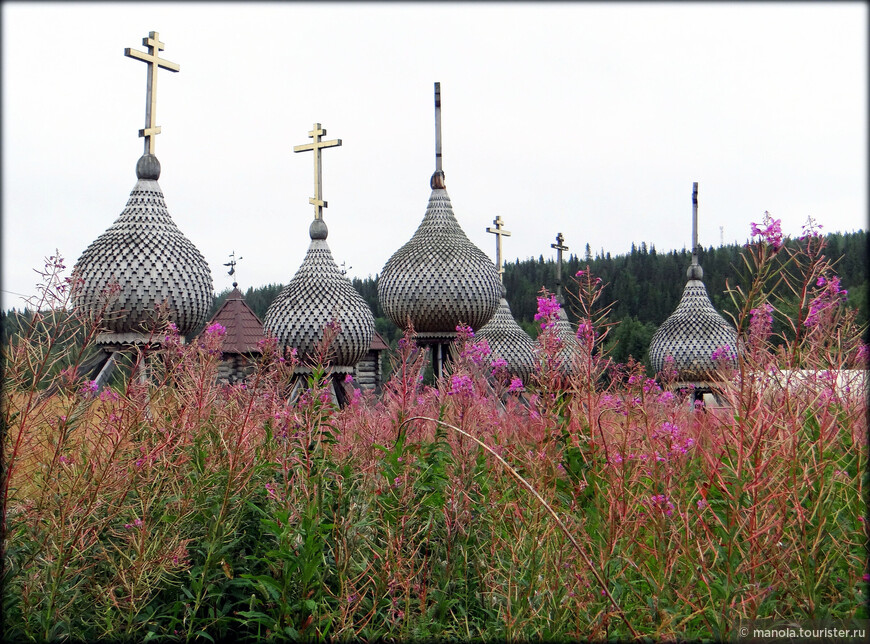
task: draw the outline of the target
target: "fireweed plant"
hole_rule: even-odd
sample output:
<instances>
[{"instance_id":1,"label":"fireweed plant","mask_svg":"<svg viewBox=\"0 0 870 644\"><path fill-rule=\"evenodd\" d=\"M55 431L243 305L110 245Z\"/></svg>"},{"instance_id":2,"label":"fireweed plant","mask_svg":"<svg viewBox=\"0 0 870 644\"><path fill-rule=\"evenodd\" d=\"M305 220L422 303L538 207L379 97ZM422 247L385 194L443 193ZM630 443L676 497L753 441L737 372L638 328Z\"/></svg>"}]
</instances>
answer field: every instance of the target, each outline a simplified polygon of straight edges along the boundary
<instances>
[{"instance_id":1,"label":"fireweed plant","mask_svg":"<svg viewBox=\"0 0 870 644\"><path fill-rule=\"evenodd\" d=\"M338 326L328 329L318 356L303 376L297 357L264 339L259 363L245 385L216 383L223 329L217 324L185 344L170 324L155 322L152 346L130 360L136 373L100 390L75 370L91 352L101 319L80 319L70 306L60 258L49 259L40 300L3 348L3 636L12 640L137 640L453 638L457 639L730 638L741 619L867 619L867 416L864 344L815 226L797 241L783 239L777 222L768 216L745 251L745 271L732 289L740 338L739 360L721 359L719 406L693 406L691 392L675 388L672 364L653 380L639 363L614 364L602 348L610 324L597 302L603 284L586 270L576 275L577 344L569 351L554 333L558 302L542 292L537 374L526 384L509 376L504 363L470 328L460 326L447 372L431 386L423 383L426 353L407 333L393 356L392 377L378 398L345 378L346 407L333 403L328 345Z\"/></svg>"}]
</instances>

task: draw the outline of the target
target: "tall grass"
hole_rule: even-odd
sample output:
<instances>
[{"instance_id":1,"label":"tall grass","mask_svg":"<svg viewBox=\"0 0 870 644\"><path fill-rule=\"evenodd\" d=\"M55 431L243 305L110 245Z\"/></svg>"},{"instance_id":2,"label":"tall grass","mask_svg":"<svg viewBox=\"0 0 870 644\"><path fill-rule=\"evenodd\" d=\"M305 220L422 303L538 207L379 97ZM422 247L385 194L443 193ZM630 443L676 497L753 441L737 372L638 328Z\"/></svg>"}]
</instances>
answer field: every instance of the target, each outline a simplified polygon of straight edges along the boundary
<instances>
[{"instance_id":1,"label":"tall grass","mask_svg":"<svg viewBox=\"0 0 870 644\"><path fill-rule=\"evenodd\" d=\"M736 370L720 372L722 407L694 407L691 392L672 389L667 372L653 381L638 364L614 365L601 350L608 319L593 306L602 285L586 272L578 278L582 322L577 353L566 354L543 312L538 379L525 390L510 381L469 329L460 329L449 372L432 386L423 386L425 355L407 335L394 357L393 376L378 399L347 384L349 404L340 410L331 402L328 368L316 366L300 394L288 403L296 362L265 341L259 367L245 386L216 384L222 330L215 326L187 345L167 326L154 333L161 347L135 358L148 375L99 392L73 370L89 350L100 321L79 319L69 311L58 259L46 276L47 294L33 323L3 348L4 637L25 640L284 638L632 638L731 638L740 619L867 618L867 384L835 378L832 371L862 366L865 352L853 315L841 303L817 236L809 235L804 250L772 275L775 246L765 239L747 248L744 282L733 287L743 348ZM53 352L58 334L76 331L86 340L72 355ZM771 280L787 280L798 299L780 302L770 296ZM62 317L68 331L46 331L52 315ZM573 378L566 378L566 359L573 360ZM771 336L776 317L784 337ZM798 379L795 368L814 372Z\"/></svg>"}]
</instances>

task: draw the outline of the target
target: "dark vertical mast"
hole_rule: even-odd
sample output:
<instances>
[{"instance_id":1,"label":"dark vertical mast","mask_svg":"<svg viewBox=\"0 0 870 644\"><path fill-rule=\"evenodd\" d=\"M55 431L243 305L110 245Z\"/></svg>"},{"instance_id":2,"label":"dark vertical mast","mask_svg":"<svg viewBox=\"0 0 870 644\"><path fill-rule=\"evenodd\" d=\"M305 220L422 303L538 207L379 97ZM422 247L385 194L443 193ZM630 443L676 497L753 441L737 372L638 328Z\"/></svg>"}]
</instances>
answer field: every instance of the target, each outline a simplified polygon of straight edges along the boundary
<instances>
[{"instance_id":1,"label":"dark vertical mast","mask_svg":"<svg viewBox=\"0 0 870 644\"><path fill-rule=\"evenodd\" d=\"M698 182L693 182L693 189L692 198L693 208L692 235L692 265L698 265Z\"/></svg>"},{"instance_id":2,"label":"dark vertical mast","mask_svg":"<svg viewBox=\"0 0 870 644\"><path fill-rule=\"evenodd\" d=\"M436 168L430 182L431 189L446 188L445 178L442 166L441 120L441 99L440 82L435 82L434 86L435 100L435 118Z\"/></svg>"}]
</instances>

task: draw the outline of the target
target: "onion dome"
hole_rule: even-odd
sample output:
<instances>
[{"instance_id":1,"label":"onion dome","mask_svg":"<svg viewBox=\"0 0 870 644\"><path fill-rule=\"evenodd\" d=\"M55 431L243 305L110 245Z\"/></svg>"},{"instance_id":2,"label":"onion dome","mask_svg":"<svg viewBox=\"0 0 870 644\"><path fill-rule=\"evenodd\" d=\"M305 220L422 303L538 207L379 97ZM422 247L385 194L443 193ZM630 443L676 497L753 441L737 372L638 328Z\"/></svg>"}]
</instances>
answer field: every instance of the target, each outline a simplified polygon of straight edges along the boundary
<instances>
[{"instance_id":1,"label":"onion dome","mask_svg":"<svg viewBox=\"0 0 870 644\"><path fill-rule=\"evenodd\" d=\"M271 304L265 315L264 328L266 333L277 338L279 344L297 349L298 356L303 364L314 359L315 346L322 340L325 327L335 319L340 325L340 330L332 345L331 368L338 372L350 372L368 350L371 344L375 327L373 314L365 301L337 266L326 241L328 230L323 219L315 219L310 226L309 232L312 240L304 260L293 278Z\"/></svg>"},{"instance_id":2,"label":"onion dome","mask_svg":"<svg viewBox=\"0 0 870 644\"><path fill-rule=\"evenodd\" d=\"M662 323L652 338L650 346L650 358L653 369L658 372L664 368L667 356L672 356L679 382L702 383L713 379L717 367L711 355L727 346L727 355L732 363L737 354L737 333L714 308L708 296L704 283L699 279L691 278L691 274L675 312Z\"/></svg>"},{"instance_id":3,"label":"onion dome","mask_svg":"<svg viewBox=\"0 0 870 644\"><path fill-rule=\"evenodd\" d=\"M493 359L499 357L507 362L507 370L510 375L520 377L524 382L528 382L537 362L534 352L535 342L517 323L512 315L510 308L505 296L507 290L502 286L502 293L498 308L494 316L476 333L476 337L486 339L492 352Z\"/></svg>"},{"instance_id":4,"label":"onion dome","mask_svg":"<svg viewBox=\"0 0 870 644\"><path fill-rule=\"evenodd\" d=\"M409 319L418 335L452 337L458 324L466 324L477 330L484 326L496 312L499 305L501 285L495 267L490 259L468 239L456 220L446 188L437 188L432 191L424 218L413 237L391 257L383 268L378 283L378 295L384 312L399 328L406 328Z\"/></svg>"},{"instance_id":5,"label":"onion dome","mask_svg":"<svg viewBox=\"0 0 870 644\"><path fill-rule=\"evenodd\" d=\"M723 362L734 364L738 351L736 330L716 311L710 300L703 282L703 270L698 263L697 250L697 182L693 187L693 260L687 271L687 282L681 299L675 311L665 320L652 337L649 350L652 367L657 372L663 371L667 356L673 357L678 382L689 384L704 385L716 378L716 372ZM722 357L714 360L714 352Z\"/></svg>"},{"instance_id":6,"label":"onion dome","mask_svg":"<svg viewBox=\"0 0 870 644\"><path fill-rule=\"evenodd\" d=\"M446 188L444 174L441 167L440 128L440 84L436 82L436 170L429 183L432 190L423 220L410 240L392 255L383 268L378 281L378 294L383 311L399 328L406 329L410 320L418 337L444 341L454 338L457 325L466 324L476 331L484 326L496 312L499 306L501 287L498 271L488 256L470 241L456 220Z\"/></svg>"},{"instance_id":7,"label":"onion dome","mask_svg":"<svg viewBox=\"0 0 870 644\"><path fill-rule=\"evenodd\" d=\"M103 312L102 325L109 333L100 334L96 341L101 343L122 343L142 341L150 331L158 310L165 306L169 321L175 324L182 336L187 336L206 321L213 300L211 271L204 257L179 229L170 216L159 184L160 164L153 154L144 154L137 163L137 180L126 206L115 222L86 249L74 266L73 273L76 283L73 292L73 304L80 312L93 317ZM120 289L116 296L112 291L114 284Z\"/></svg>"},{"instance_id":8,"label":"onion dome","mask_svg":"<svg viewBox=\"0 0 870 644\"><path fill-rule=\"evenodd\" d=\"M562 340L564 348L563 351L563 358L570 359L573 352L579 349L575 330L569 322L562 297L557 297L560 307L555 324L556 335Z\"/></svg>"}]
</instances>

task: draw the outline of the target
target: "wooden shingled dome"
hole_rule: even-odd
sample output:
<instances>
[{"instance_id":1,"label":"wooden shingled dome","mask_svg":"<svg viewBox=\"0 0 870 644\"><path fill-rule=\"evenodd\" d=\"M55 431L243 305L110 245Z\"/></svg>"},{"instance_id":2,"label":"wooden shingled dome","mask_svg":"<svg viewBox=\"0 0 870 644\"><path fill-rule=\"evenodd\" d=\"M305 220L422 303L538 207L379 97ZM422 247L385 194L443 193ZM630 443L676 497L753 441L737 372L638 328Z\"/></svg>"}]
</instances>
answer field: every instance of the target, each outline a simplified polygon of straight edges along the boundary
<instances>
[{"instance_id":1,"label":"wooden shingled dome","mask_svg":"<svg viewBox=\"0 0 870 644\"><path fill-rule=\"evenodd\" d=\"M106 343L130 341L139 334L149 332L157 310L165 305L169 321L175 324L182 336L188 335L205 321L212 302L212 280L210 268L202 254L179 229L168 212L162 191L156 179L143 178L142 172L130 195L126 206L115 222L86 249L74 266L73 305L87 315L95 316L103 309L108 293L114 288L118 292L108 296L108 306L102 323L106 332L98 340Z\"/></svg>"}]
</instances>

